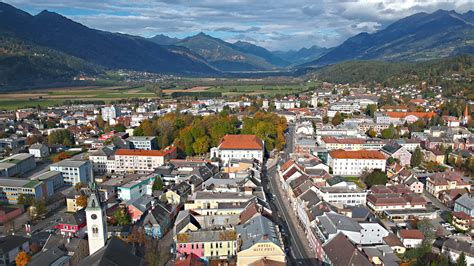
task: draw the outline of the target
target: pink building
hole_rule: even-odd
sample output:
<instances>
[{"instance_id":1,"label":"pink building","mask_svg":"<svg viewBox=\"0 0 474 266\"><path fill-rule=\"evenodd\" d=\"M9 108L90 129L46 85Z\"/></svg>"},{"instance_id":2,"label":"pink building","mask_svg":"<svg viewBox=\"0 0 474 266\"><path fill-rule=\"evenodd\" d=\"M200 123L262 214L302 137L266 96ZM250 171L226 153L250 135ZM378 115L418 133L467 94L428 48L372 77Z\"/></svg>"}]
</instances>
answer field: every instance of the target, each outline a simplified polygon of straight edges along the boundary
<instances>
[{"instance_id":1,"label":"pink building","mask_svg":"<svg viewBox=\"0 0 474 266\"><path fill-rule=\"evenodd\" d=\"M20 215L23 213L23 209L18 207L12 207L0 206L0 224L6 223L6 222L11 220Z\"/></svg>"},{"instance_id":2,"label":"pink building","mask_svg":"<svg viewBox=\"0 0 474 266\"><path fill-rule=\"evenodd\" d=\"M86 220L85 211L86 210L82 209L74 213L64 213L61 218L61 219L58 223L54 228L59 229L61 234L66 236L77 237L83 238L86 230Z\"/></svg>"}]
</instances>

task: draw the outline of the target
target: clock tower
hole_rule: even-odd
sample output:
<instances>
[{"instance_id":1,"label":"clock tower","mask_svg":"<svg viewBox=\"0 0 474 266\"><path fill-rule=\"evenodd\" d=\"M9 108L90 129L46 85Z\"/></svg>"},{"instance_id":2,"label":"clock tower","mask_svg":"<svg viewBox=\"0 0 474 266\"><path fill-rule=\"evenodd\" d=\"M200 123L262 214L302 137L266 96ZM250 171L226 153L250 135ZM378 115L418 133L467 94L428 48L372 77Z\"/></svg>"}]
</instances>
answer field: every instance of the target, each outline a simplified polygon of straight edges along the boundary
<instances>
[{"instance_id":1,"label":"clock tower","mask_svg":"<svg viewBox=\"0 0 474 266\"><path fill-rule=\"evenodd\" d=\"M87 206L85 211L86 213L87 230L88 234L89 256L93 254L105 245L107 238L107 224L105 212L105 209L101 201L98 191L95 186L95 183L91 183L91 194L88 200Z\"/></svg>"}]
</instances>

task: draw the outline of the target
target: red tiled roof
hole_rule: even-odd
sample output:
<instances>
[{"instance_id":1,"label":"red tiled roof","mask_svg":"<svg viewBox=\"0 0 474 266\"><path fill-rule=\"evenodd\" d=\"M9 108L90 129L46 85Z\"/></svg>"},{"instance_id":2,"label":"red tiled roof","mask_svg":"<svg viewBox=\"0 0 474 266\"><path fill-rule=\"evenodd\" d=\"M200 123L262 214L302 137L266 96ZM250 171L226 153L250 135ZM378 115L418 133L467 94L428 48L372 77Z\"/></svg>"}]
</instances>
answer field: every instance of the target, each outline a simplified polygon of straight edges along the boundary
<instances>
[{"instance_id":1,"label":"red tiled roof","mask_svg":"<svg viewBox=\"0 0 474 266\"><path fill-rule=\"evenodd\" d=\"M131 149L120 149L116 151L115 155L130 156L165 156L175 151L176 147L173 146L168 149L164 150L151 150Z\"/></svg>"},{"instance_id":2,"label":"red tiled roof","mask_svg":"<svg viewBox=\"0 0 474 266\"><path fill-rule=\"evenodd\" d=\"M384 160L386 159L382 152L373 150L360 150L354 151L338 150L334 150L329 152L329 154L332 158L343 159L377 159Z\"/></svg>"},{"instance_id":3,"label":"red tiled roof","mask_svg":"<svg viewBox=\"0 0 474 266\"><path fill-rule=\"evenodd\" d=\"M226 135L221 141L220 146L219 144L219 149L224 150L228 149L229 150L260 150L264 149L263 142L261 139L254 135Z\"/></svg>"},{"instance_id":4,"label":"red tiled roof","mask_svg":"<svg viewBox=\"0 0 474 266\"><path fill-rule=\"evenodd\" d=\"M295 161L291 159L289 160L282 165L280 169L282 171L280 172L285 172L289 167L295 163Z\"/></svg>"},{"instance_id":5,"label":"red tiled roof","mask_svg":"<svg viewBox=\"0 0 474 266\"><path fill-rule=\"evenodd\" d=\"M467 214L463 212L459 211L460 212L455 212L451 213L454 214L452 215L460 219L468 221L472 220L472 217Z\"/></svg>"},{"instance_id":6,"label":"red tiled roof","mask_svg":"<svg viewBox=\"0 0 474 266\"><path fill-rule=\"evenodd\" d=\"M406 239L424 239L424 237L421 231L416 229L401 229L399 232L400 237Z\"/></svg>"},{"instance_id":7,"label":"red tiled roof","mask_svg":"<svg viewBox=\"0 0 474 266\"><path fill-rule=\"evenodd\" d=\"M419 118L425 118L430 119L437 113L431 112L385 112L385 114L392 118L404 118L411 115L415 116Z\"/></svg>"}]
</instances>

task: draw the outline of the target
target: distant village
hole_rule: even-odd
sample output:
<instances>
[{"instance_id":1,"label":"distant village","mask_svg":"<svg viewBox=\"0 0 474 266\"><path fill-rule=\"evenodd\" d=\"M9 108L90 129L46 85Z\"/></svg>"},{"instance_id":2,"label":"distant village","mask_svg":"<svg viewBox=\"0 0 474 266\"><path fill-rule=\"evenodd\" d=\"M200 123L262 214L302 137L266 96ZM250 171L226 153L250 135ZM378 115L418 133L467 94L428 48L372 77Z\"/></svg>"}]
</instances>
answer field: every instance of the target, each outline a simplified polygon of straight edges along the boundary
<instances>
[{"instance_id":1,"label":"distant village","mask_svg":"<svg viewBox=\"0 0 474 266\"><path fill-rule=\"evenodd\" d=\"M418 86L372 89L325 83L315 90L276 98L243 96L234 101L218 98L147 99L106 105L76 104L0 112L0 247L0 265L331 265L407 265L420 258L428 265L465 262L457 265L474 265L474 202L471 179L474 175L472 103L466 100L455 102L443 95L443 87L430 87L431 95L424 95ZM225 123L208 124L217 120Z\"/></svg>"}]
</instances>

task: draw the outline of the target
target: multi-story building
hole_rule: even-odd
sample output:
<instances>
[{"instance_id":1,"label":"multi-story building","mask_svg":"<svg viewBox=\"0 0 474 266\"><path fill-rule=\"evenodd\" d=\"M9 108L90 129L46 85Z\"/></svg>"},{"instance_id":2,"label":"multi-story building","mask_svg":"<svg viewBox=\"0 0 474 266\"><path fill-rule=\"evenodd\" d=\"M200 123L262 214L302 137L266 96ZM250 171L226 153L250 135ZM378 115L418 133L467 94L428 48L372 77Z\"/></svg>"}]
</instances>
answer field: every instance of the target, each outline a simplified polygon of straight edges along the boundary
<instances>
[{"instance_id":1,"label":"multi-story building","mask_svg":"<svg viewBox=\"0 0 474 266\"><path fill-rule=\"evenodd\" d=\"M382 152L378 151L370 150L359 150L355 151L337 150L333 150L329 152L328 161L329 166L333 169L333 174L337 175L348 176L357 176L361 174L365 171L372 170L380 170L385 172L386 168L386 159Z\"/></svg>"},{"instance_id":2,"label":"multi-story building","mask_svg":"<svg viewBox=\"0 0 474 266\"><path fill-rule=\"evenodd\" d=\"M70 159L66 159L54 164L50 165L50 171L56 171L61 172L64 179L64 182L73 186L80 182L80 183L85 184L89 183L93 176L92 165L90 161L76 160Z\"/></svg>"},{"instance_id":3,"label":"multi-story building","mask_svg":"<svg viewBox=\"0 0 474 266\"><path fill-rule=\"evenodd\" d=\"M217 259L233 259L237 254L237 234L235 230L201 230L199 231L180 233L176 235L176 247L177 259L187 255L194 255L204 260Z\"/></svg>"},{"instance_id":4,"label":"multi-story building","mask_svg":"<svg viewBox=\"0 0 474 266\"><path fill-rule=\"evenodd\" d=\"M132 149L150 150L154 150L158 149L158 145L156 137L150 136L133 136L126 139L131 143Z\"/></svg>"},{"instance_id":5,"label":"multi-story building","mask_svg":"<svg viewBox=\"0 0 474 266\"><path fill-rule=\"evenodd\" d=\"M103 120L108 122L111 118L112 119L119 117L121 115L121 111L119 107L117 106L112 105L110 106L103 107L101 110Z\"/></svg>"},{"instance_id":6,"label":"multi-story building","mask_svg":"<svg viewBox=\"0 0 474 266\"><path fill-rule=\"evenodd\" d=\"M261 139L254 135L225 135L218 146L211 149L211 158L220 158L226 166L232 159L255 159L259 161L259 162L263 162L264 156L264 143Z\"/></svg>"},{"instance_id":7,"label":"multi-story building","mask_svg":"<svg viewBox=\"0 0 474 266\"><path fill-rule=\"evenodd\" d=\"M384 145L381 150L388 158L391 157L395 159L398 159L399 161L402 166L410 165L411 158L412 154L402 146L397 143L391 143Z\"/></svg>"},{"instance_id":8,"label":"multi-story building","mask_svg":"<svg viewBox=\"0 0 474 266\"><path fill-rule=\"evenodd\" d=\"M105 173L110 173L114 171L115 169L115 161L114 157L115 151L110 149L106 147L103 147L96 151L91 153L89 156L89 160L91 161L94 173L102 174Z\"/></svg>"},{"instance_id":9,"label":"multi-story building","mask_svg":"<svg viewBox=\"0 0 474 266\"><path fill-rule=\"evenodd\" d=\"M21 154L16 154L4 159L0 161L0 177L13 177L18 176L32 170L36 167L36 163L33 155L28 153L19 153Z\"/></svg>"},{"instance_id":10,"label":"multi-story building","mask_svg":"<svg viewBox=\"0 0 474 266\"><path fill-rule=\"evenodd\" d=\"M431 194L436 197L439 197L440 193L444 191L456 189L470 189L471 185L462 179L462 174L456 172L450 171L444 171L446 172L436 173L430 176L426 180L426 184L425 189Z\"/></svg>"},{"instance_id":11,"label":"multi-story building","mask_svg":"<svg viewBox=\"0 0 474 266\"><path fill-rule=\"evenodd\" d=\"M455 202L454 207L454 211L457 212L462 212L466 214L471 217L474 217L474 200L473 196L469 193L465 193L465 194L458 198Z\"/></svg>"},{"instance_id":12,"label":"multi-story building","mask_svg":"<svg viewBox=\"0 0 474 266\"><path fill-rule=\"evenodd\" d=\"M192 210L197 213L205 215L218 214L222 214L239 213L245 208L245 204L250 200L256 197L250 193L230 192L215 192L201 191L197 191L192 195L190 196L184 206L184 210Z\"/></svg>"},{"instance_id":13,"label":"multi-story building","mask_svg":"<svg viewBox=\"0 0 474 266\"><path fill-rule=\"evenodd\" d=\"M331 186L316 188L317 195L321 198L326 202L333 204L350 205L365 205L366 201L367 191L360 189L356 184L351 182L347 183L346 182L342 182Z\"/></svg>"},{"instance_id":14,"label":"multi-story building","mask_svg":"<svg viewBox=\"0 0 474 266\"><path fill-rule=\"evenodd\" d=\"M166 162L177 157L177 149L173 145L162 150L138 150L120 149L116 151L115 156L115 172L141 172L143 173L156 171L154 170Z\"/></svg>"},{"instance_id":15,"label":"multi-story building","mask_svg":"<svg viewBox=\"0 0 474 266\"><path fill-rule=\"evenodd\" d=\"M281 238L280 233L273 222L267 218L261 215L257 215L245 223L235 227L238 235L237 260L237 266L252 265L261 260L267 260L281 263L282 265L286 263L286 253L285 255L283 244L280 240Z\"/></svg>"},{"instance_id":16,"label":"multi-story building","mask_svg":"<svg viewBox=\"0 0 474 266\"><path fill-rule=\"evenodd\" d=\"M389 210L401 210L420 209L424 209L427 203L425 199L421 196L417 194L412 193L409 187L402 185L382 186L384 185L376 185L371 187L369 195L367 197L367 206L376 212L381 212Z\"/></svg>"},{"instance_id":17,"label":"multi-story building","mask_svg":"<svg viewBox=\"0 0 474 266\"><path fill-rule=\"evenodd\" d=\"M43 194L44 184L43 182L34 180L6 178L0 178L0 201L10 203L15 205L18 201L18 197L22 194L26 196L31 196L37 200L43 199L47 196Z\"/></svg>"},{"instance_id":18,"label":"multi-story building","mask_svg":"<svg viewBox=\"0 0 474 266\"><path fill-rule=\"evenodd\" d=\"M152 195L152 187L156 177L155 173L147 176L141 176L137 178L130 180L118 186L117 191L117 195L120 200L127 201L133 199L137 199L145 195Z\"/></svg>"}]
</instances>

